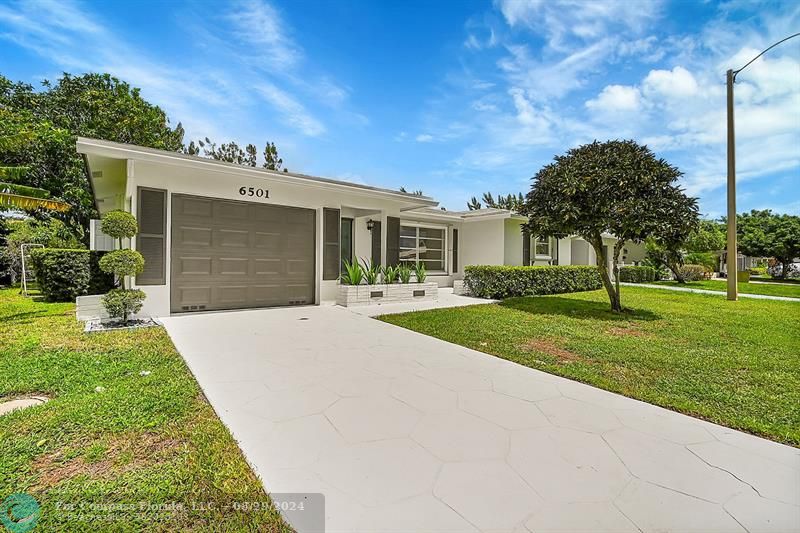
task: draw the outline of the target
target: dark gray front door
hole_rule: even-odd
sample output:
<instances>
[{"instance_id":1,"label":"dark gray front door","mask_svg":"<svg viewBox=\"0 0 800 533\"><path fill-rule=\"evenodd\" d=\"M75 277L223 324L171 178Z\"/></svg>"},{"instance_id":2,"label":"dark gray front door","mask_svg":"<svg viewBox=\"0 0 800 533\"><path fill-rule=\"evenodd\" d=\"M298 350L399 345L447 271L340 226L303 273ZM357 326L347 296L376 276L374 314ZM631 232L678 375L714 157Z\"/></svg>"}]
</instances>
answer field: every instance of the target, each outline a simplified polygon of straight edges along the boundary
<instances>
[{"instance_id":1,"label":"dark gray front door","mask_svg":"<svg viewBox=\"0 0 800 533\"><path fill-rule=\"evenodd\" d=\"M173 194L171 220L171 311L178 312L310 304L314 303L315 253L315 210Z\"/></svg>"}]
</instances>

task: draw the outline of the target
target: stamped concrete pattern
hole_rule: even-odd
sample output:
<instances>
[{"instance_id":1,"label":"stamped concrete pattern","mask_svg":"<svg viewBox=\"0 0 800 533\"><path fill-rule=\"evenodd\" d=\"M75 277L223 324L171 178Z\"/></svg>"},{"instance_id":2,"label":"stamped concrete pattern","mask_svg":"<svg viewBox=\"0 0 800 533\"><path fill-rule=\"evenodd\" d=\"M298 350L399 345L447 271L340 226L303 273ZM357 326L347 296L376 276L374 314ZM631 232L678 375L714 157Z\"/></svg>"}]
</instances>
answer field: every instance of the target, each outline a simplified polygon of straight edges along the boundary
<instances>
[{"instance_id":1,"label":"stamped concrete pattern","mask_svg":"<svg viewBox=\"0 0 800 533\"><path fill-rule=\"evenodd\" d=\"M715 425L392 326L338 307L325 306L176 316L163 322L209 399L270 492L319 492L325 495L327 532L565 532L588 531L625 532L800 532L800 450Z\"/></svg>"}]
</instances>

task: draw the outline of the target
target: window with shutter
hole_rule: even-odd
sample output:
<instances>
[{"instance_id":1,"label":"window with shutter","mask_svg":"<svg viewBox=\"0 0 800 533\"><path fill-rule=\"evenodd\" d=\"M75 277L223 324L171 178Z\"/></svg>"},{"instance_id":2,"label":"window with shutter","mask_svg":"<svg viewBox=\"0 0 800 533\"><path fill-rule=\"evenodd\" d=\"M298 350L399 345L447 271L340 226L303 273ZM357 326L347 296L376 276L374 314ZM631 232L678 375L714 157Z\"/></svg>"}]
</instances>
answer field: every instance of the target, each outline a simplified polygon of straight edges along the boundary
<instances>
[{"instance_id":1,"label":"window with shutter","mask_svg":"<svg viewBox=\"0 0 800 533\"><path fill-rule=\"evenodd\" d=\"M459 266L458 259L458 229L453 228L452 233L452 237L453 241L452 248L452 266L453 266L452 270L453 274L458 272L458 264Z\"/></svg>"},{"instance_id":2,"label":"window with shutter","mask_svg":"<svg viewBox=\"0 0 800 533\"><path fill-rule=\"evenodd\" d=\"M340 272L341 253L340 252L340 210L331 208L323 208L323 280L334 280L338 279Z\"/></svg>"},{"instance_id":3,"label":"window with shutter","mask_svg":"<svg viewBox=\"0 0 800 533\"><path fill-rule=\"evenodd\" d=\"M139 232L136 237L136 248L143 255L145 262L144 271L136 277L136 285L164 285L166 281L165 273L166 269L166 216L167 190L139 187L138 192L138 214Z\"/></svg>"}]
</instances>

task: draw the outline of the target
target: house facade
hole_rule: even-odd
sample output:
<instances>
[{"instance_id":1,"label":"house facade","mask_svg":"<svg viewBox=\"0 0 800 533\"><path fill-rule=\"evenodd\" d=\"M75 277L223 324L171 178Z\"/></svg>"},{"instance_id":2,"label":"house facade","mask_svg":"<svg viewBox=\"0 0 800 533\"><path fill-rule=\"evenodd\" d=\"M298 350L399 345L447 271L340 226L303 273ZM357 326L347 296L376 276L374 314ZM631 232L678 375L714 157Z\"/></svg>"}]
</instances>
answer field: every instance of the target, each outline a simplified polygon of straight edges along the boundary
<instances>
[{"instance_id":1,"label":"house facade","mask_svg":"<svg viewBox=\"0 0 800 533\"><path fill-rule=\"evenodd\" d=\"M122 209L136 215L141 231L129 245L145 256L145 271L131 282L148 295L142 313L155 317L187 312L314 304L335 300L343 261L370 260L382 265L424 262L431 280L446 288L462 277L464 265L597 264L593 249L580 238L536 240L524 235L519 226L527 219L508 210L491 209L457 212L440 210L433 198L336 180L237 165L184 154L79 137L76 150L83 155L99 213ZM91 229L91 248L109 249L114 243L101 234L95 221ZM610 247L616 240L608 236Z\"/></svg>"}]
</instances>

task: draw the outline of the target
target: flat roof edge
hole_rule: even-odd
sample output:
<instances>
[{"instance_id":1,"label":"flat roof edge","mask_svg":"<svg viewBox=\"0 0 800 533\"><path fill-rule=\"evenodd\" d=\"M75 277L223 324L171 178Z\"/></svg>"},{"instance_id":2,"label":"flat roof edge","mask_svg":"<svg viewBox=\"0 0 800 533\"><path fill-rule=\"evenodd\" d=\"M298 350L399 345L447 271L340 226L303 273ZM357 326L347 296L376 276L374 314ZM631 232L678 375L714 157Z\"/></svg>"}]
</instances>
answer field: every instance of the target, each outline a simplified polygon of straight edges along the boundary
<instances>
[{"instance_id":1,"label":"flat roof edge","mask_svg":"<svg viewBox=\"0 0 800 533\"><path fill-rule=\"evenodd\" d=\"M257 167L252 167L180 153L134 145L84 137L77 137L76 146L77 152L86 155L92 155L124 159L138 159L154 161L161 159L166 159L191 165L214 166L222 168L229 172L264 175L283 181L303 181L313 184L328 185L391 197L397 200L401 200L417 204L421 207L435 207L440 203L431 197L416 195L388 189L328 178L297 173L274 171Z\"/></svg>"}]
</instances>

